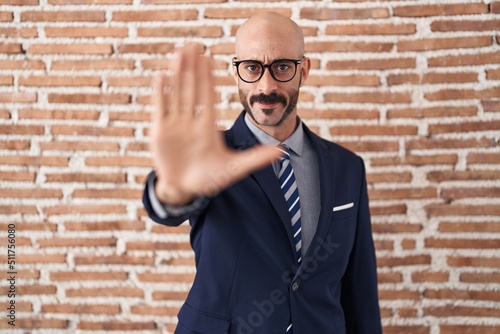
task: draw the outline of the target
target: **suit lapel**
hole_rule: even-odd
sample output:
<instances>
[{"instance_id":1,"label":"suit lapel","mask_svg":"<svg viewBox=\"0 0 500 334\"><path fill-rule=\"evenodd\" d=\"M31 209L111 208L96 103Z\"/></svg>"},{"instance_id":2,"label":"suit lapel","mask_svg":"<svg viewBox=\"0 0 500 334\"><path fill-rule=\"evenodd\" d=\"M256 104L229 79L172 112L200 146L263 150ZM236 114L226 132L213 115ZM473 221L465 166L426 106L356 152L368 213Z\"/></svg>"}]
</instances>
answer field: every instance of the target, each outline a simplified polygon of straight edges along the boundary
<instances>
[{"instance_id":1,"label":"suit lapel","mask_svg":"<svg viewBox=\"0 0 500 334\"><path fill-rule=\"evenodd\" d=\"M291 225L291 220L287 205L282 192L277 178L271 165L255 172L250 175L259 185L264 192L278 214L287 232L292 251L294 248L293 233ZM233 127L226 135L228 141L232 141L230 137L232 134L234 148L240 150L244 150L256 145L259 144L255 137L247 127L243 118L245 114L243 111L236 120Z\"/></svg>"}]
</instances>

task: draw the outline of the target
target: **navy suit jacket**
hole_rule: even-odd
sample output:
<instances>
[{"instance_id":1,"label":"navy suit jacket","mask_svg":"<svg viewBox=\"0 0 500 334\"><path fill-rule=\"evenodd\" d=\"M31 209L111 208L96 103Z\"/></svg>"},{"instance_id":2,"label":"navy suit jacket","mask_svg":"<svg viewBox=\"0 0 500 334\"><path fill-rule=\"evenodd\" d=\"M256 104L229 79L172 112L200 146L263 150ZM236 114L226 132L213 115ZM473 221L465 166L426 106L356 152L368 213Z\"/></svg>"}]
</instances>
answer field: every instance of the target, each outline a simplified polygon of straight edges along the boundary
<instances>
[{"instance_id":1,"label":"navy suit jacket","mask_svg":"<svg viewBox=\"0 0 500 334\"><path fill-rule=\"evenodd\" d=\"M316 233L299 267L296 260L289 213L273 169L269 166L255 172L212 197L204 207L188 216L161 218L156 215L149 200L147 185L143 201L147 212L155 222L176 227L188 218L191 226L191 244L195 252L196 274L193 285L179 313L176 334L224 334L229 333L284 334L292 318L294 334L382 334L377 292L376 260L372 235L364 165L362 159L348 150L315 135L304 125L305 132L317 153L320 179L321 210ZM231 129L225 131L226 145L238 150L243 150L259 143L245 124L242 112Z\"/></svg>"}]
</instances>

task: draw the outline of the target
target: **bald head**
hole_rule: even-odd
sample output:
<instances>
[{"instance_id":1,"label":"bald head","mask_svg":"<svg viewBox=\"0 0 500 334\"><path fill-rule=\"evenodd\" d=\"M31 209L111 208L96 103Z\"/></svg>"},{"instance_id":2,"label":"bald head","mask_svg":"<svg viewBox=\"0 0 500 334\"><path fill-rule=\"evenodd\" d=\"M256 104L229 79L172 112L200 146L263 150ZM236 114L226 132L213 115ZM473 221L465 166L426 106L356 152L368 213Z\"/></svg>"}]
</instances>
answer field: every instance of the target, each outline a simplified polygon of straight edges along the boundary
<instances>
[{"instance_id":1,"label":"bald head","mask_svg":"<svg viewBox=\"0 0 500 334\"><path fill-rule=\"evenodd\" d=\"M238 30L236 36L236 57L239 59L252 59L264 61L268 59L290 58L299 59L303 57L304 53L304 38L301 28L292 20L282 15L275 12L266 12L254 16L247 20Z\"/></svg>"}]
</instances>

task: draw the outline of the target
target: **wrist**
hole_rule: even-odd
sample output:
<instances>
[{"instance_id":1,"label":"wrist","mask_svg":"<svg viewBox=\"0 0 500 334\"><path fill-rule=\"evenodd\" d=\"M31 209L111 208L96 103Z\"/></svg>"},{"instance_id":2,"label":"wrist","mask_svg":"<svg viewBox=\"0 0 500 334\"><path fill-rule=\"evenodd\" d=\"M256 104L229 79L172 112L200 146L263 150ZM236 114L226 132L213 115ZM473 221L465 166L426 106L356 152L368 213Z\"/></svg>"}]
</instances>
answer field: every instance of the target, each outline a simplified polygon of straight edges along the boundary
<instances>
[{"instance_id":1,"label":"wrist","mask_svg":"<svg viewBox=\"0 0 500 334\"><path fill-rule=\"evenodd\" d=\"M188 204L192 201L195 196L194 194L185 193L181 191L175 189L175 188L168 185L165 185L159 182L155 182L155 193L159 201L165 204L174 205L184 205Z\"/></svg>"}]
</instances>

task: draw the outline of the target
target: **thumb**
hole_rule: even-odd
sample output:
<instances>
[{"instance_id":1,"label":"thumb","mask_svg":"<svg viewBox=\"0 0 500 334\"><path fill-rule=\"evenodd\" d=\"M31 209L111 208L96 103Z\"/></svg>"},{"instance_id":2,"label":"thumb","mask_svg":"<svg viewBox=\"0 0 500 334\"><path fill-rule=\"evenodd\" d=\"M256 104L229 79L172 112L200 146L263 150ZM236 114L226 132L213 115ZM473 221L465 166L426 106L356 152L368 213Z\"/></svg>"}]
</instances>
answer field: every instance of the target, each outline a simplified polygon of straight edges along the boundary
<instances>
[{"instance_id":1,"label":"thumb","mask_svg":"<svg viewBox=\"0 0 500 334\"><path fill-rule=\"evenodd\" d=\"M243 177L255 171L263 168L278 160L284 154L274 146L268 145L259 145L250 149L237 153L236 160L236 165L242 167L238 169L238 177Z\"/></svg>"}]
</instances>

